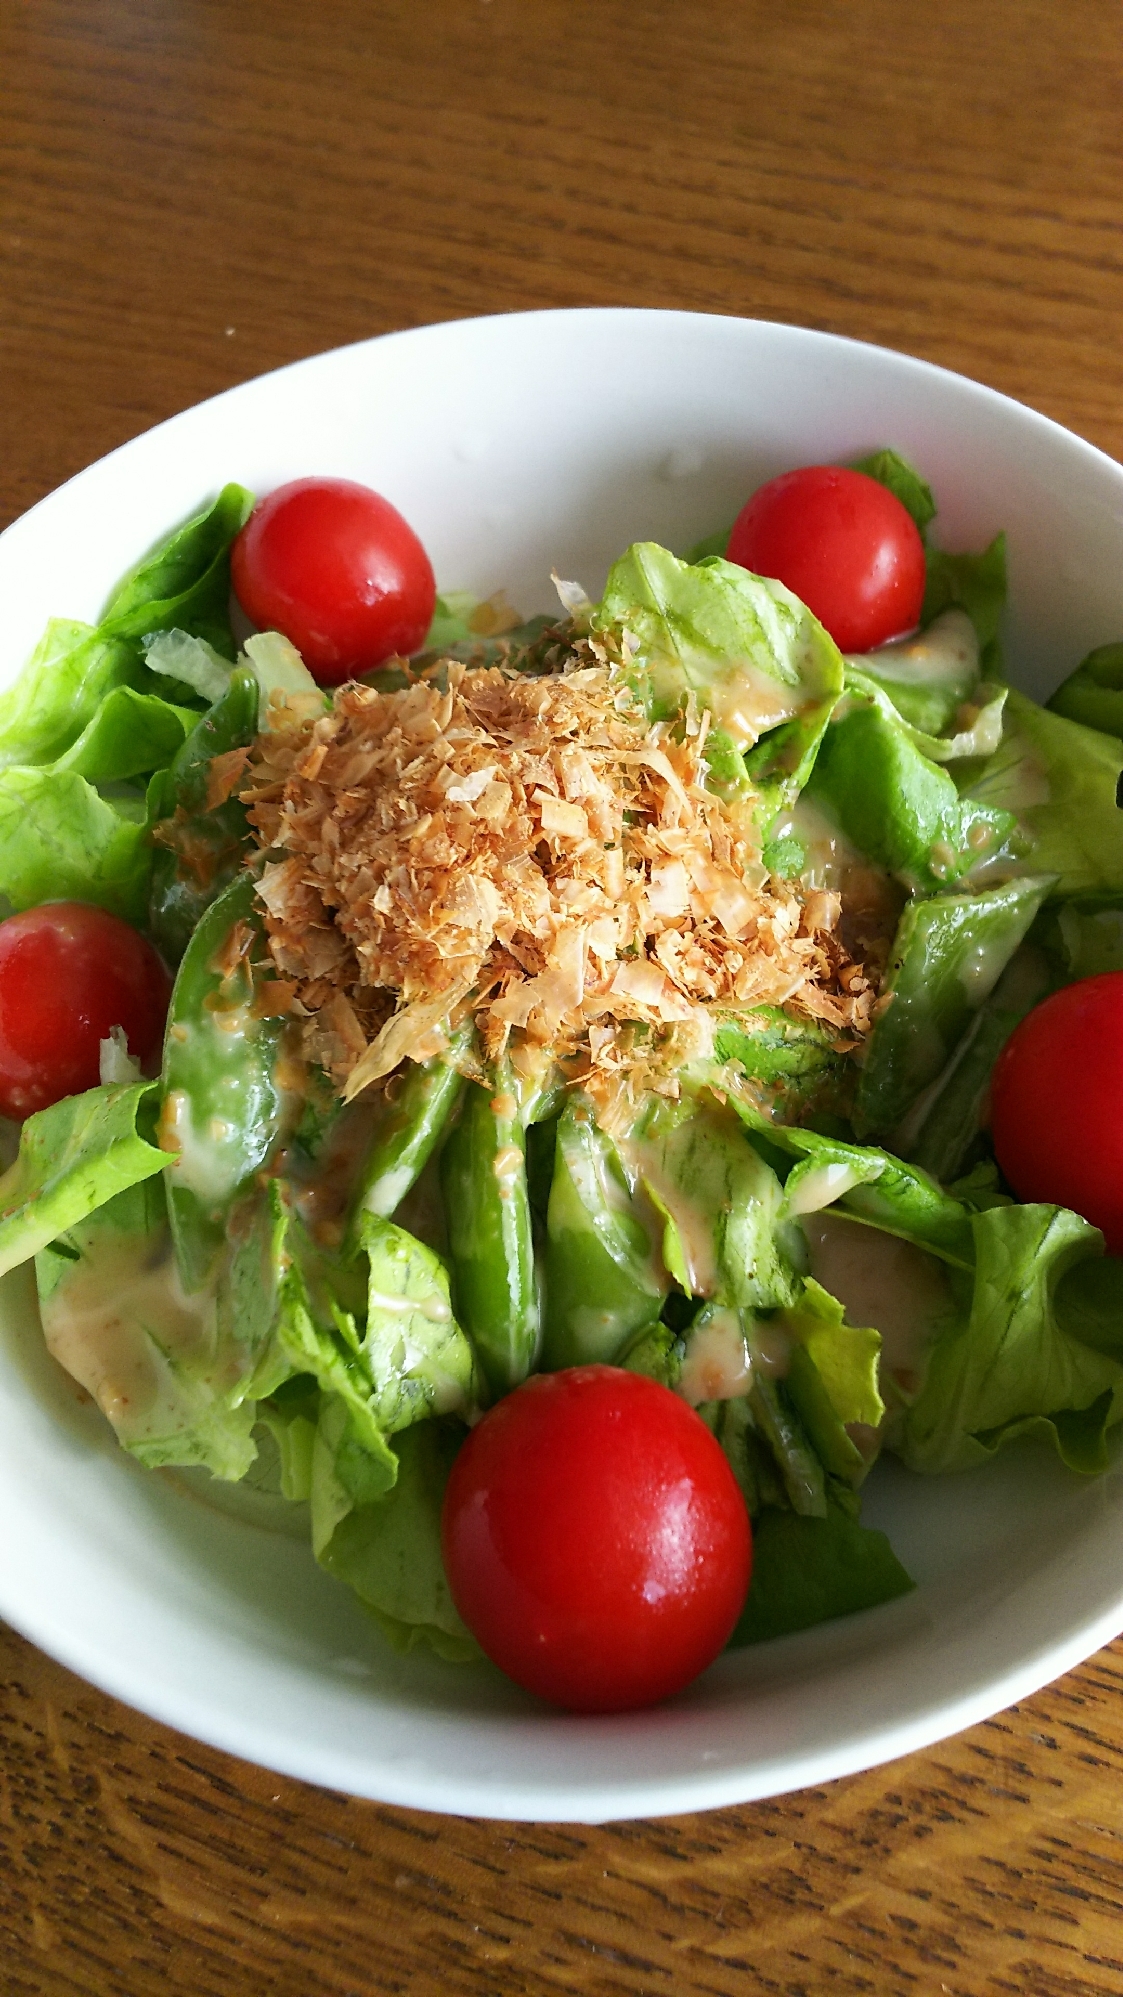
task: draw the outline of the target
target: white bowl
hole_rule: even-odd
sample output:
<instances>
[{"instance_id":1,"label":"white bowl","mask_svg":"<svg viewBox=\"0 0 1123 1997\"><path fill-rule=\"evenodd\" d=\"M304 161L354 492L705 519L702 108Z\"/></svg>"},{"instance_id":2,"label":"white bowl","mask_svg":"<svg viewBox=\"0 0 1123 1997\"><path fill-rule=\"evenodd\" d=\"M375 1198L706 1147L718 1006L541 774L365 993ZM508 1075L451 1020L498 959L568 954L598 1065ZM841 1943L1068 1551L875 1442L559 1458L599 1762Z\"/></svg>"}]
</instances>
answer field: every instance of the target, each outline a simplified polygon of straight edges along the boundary
<instances>
[{"instance_id":1,"label":"white bowl","mask_svg":"<svg viewBox=\"0 0 1123 1997\"><path fill-rule=\"evenodd\" d=\"M982 1473L926 1481L884 1462L871 1479L865 1517L885 1530L920 1586L900 1602L721 1660L685 1694L657 1710L616 1718L567 1718L539 1706L490 1670L394 1656L346 1591L317 1569L304 1545L205 1503L179 1479L138 1470L49 1359L42 1345L28 1270L0 1289L0 1611L18 1630L86 1678L166 1723L244 1757L324 1785L403 1805L504 1818L584 1821L694 1810L820 1783L932 1743L1042 1686L1123 1628L1123 1474L1083 1482L1040 1449L1012 1449ZM1009 656L1018 681L1041 696L1092 646L1123 635L1123 468L1046 419L967 380L887 351L785 326L672 312L558 311L456 323L395 335L312 359L229 392L131 442L51 495L0 537L1 680L11 679L50 614L94 618L117 575L228 478L260 491L311 471L355 476L389 495L423 536L443 586L507 591L526 612L552 607L551 567L597 591L609 560L634 538L654 538L678 548L725 524L761 479L800 462L853 459L886 442L910 456L935 486L943 544L976 548L1005 526L1010 544Z\"/></svg>"}]
</instances>

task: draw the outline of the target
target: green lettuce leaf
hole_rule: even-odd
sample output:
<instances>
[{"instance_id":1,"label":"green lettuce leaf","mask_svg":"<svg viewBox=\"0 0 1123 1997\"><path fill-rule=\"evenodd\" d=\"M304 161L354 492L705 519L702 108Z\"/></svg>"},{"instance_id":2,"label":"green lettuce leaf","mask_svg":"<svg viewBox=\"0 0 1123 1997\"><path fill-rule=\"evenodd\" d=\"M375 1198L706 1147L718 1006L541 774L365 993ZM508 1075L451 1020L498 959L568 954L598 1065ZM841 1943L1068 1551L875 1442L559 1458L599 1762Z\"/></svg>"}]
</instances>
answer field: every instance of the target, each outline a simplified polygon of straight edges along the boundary
<instances>
[{"instance_id":1,"label":"green lettuce leaf","mask_svg":"<svg viewBox=\"0 0 1123 1997\"><path fill-rule=\"evenodd\" d=\"M754 784L766 794L766 820L797 795L806 780L842 685L842 656L816 619L783 584L755 576L718 556L691 567L652 542L632 546L610 571L604 596L590 618L593 631L612 634L623 649L637 643L632 670L653 714L673 714L691 691L711 711L716 725L749 753L747 767Z\"/></svg>"},{"instance_id":2,"label":"green lettuce leaf","mask_svg":"<svg viewBox=\"0 0 1123 1997\"><path fill-rule=\"evenodd\" d=\"M200 1465L222 1480L241 1480L255 1459L255 1402L260 1391L272 1391L287 1369L272 1347L276 1303L270 1213L261 1201L253 1223L233 1241L222 1283L189 1298L180 1286L167 1217L163 1180L154 1178L126 1190L62 1234L36 1256L36 1272L45 1336L52 1352L93 1396L112 1424L123 1447L149 1467Z\"/></svg>"},{"instance_id":3,"label":"green lettuce leaf","mask_svg":"<svg viewBox=\"0 0 1123 1997\"><path fill-rule=\"evenodd\" d=\"M1016 820L1000 799L960 795L950 774L917 748L911 728L873 690L849 692L839 717L827 730L809 785L809 794L822 802L852 841L866 856L882 865L913 892L931 893L950 887L1002 847L1015 831ZM1040 871L1052 870L1042 861Z\"/></svg>"},{"instance_id":4,"label":"green lettuce leaf","mask_svg":"<svg viewBox=\"0 0 1123 1997\"><path fill-rule=\"evenodd\" d=\"M974 753L990 754L1000 738L1000 716L1005 689L980 685L979 650L976 633L965 613L955 608L945 611L922 633L846 659L846 685L890 703L893 713L912 727L914 744L934 761L954 760ZM949 737L946 732L968 699L978 715L970 725Z\"/></svg>"},{"instance_id":5,"label":"green lettuce leaf","mask_svg":"<svg viewBox=\"0 0 1123 1997\"><path fill-rule=\"evenodd\" d=\"M1050 906L1035 926L1030 942L1040 945L1058 984L1123 969L1123 909L1118 900L1085 897Z\"/></svg>"},{"instance_id":6,"label":"green lettuce leaf","mask_svg":"<svg viewBox=\"0 0 1123 1997\"><path fill-rule=\"evenodd\" d=\"M58 619L49 622L43 637L13 685L0 695L0 767L53 763L75 743L92 722L102 701L118 687L140 685L144 676L136 648L119 639L107 639L89 625Z\"/></svg>"},{"instance_id":7,"label":"green lettuce leaf","mask_svg":"<svg viewBox=\"0 0 1123 1997\"><path fill-rule=\"evenodd\" d=\"M368 1264L367 1322L360 1346L373 1383L372 1409L384 1434L388 1436L429 1415L474 1414L480 1405L481 1388L472 1347L451 1313L449 1273L442 1259L401 1227L368 1211L363 1216L358 1236Z\"/></svg>"},{"instance_id":8,"label":"green lettuce leaf","mask_svg":"<svg viewBox=\"0 0 1123 1997\"><path fill-rule=\"evenodd\" d=\"M146 645L145 662L151 672L186 687L209 707L222 698L228 687L232 670L231 664L204 640L178 629L156 632Z\"/></svg>"},{"instance_id":9,"label":"green lettuce leaf","mask_svg":"<svg viewBox=\"0 0 1123 1997\"><path fill-rule=\"evenodd\" d=\"M1123 764L1123 742L1044 709L1012 689L1005 708L1003 742L971 782L963 800L984 804L988 810L1015 814L1022 834L1021 868L1055 876L1053 899L1100 893L1123 895L1123 818L1116 801Z\"/></svg>"},{"instance_id":10,"label":"green lettuce leaf","mask_svg":"<svg viewBox=\"0 0 1123 1997\"><path fill-rule=\"evenodd\" d=\"M168 765L199 718L195 711L121 685L108 692L80 735L49 768L54 772L74 772L94 784L112 784L147 775Z\"/></svg>"},{"instance_id":11,"label":"green lettuce leaf","mask_svg":"<svg viewBox=\"0 0 1123 1997\"><path fill-rule=\"evenodd\" d=\"M940 1075L973 1014L989 996L1000 975L1025 936L1052 882L1047 878L1026 877L977 894L954 893L908 902L901 916L882 988L882 1009L870 1035L858 1090L854 1121L858 1136L894 1130L921 1092Z\"/></svg>"},{"instance_id":12,"label":"green lettuce leaf","mask_svg":"<svg viewBox=\"0 0 1123 1997\"><path fill-rule=\"evenodd\" d=\"M1123 1414L1123 1361L1072 1333L1072 1307L1059 1319L1055 1300L1063 1279L1082 1262L1101 1255L1102 1236L1077 1215L1051 1206L998 1205L972 1218L977 1260L969 1307L939 1331L931 1347L923 1386L888 1443L913 1469L931 1472L962 1470L989 1460L1004 1442L1027 1433L1047 1434L1068 1466L1090 1474L1106 1468L1105 1430Z\"/></svg>"},{"instance_id":13,"label":"green lettuce leaf","mask_svg":"<svg viewBox=\"0 0 1123 1997\"><path fill-rule=\"evenodd\" d=\"M229 554L231 543L250 515L254 497L239 485L227 484L212 503L164 539L113 592L98 629L103 637L144 638L155 632L178 629L203 639L225 658L234 659L234 649L229 620L230 573Z\"/></svg>"},{"instance_id":14,"label":"green lettuce leaf","mask_svg":"<svg viewBox=\"0 0 1123 1997\"><path fill-rule=\"evenodd\" d=\"M920 1118L910 1115L898 1139L912 1161L946 1185L965 1170L972 1150L989 1121L990 1082L995 1060L1013 1030L1050 989L1051 980L1044 955L1040 950L1023 948L1016 952L994 989L970 1021L940 1077L917 1106Z\"/></svg>"},{"instance_id":15,"label":"green lettuce leaf","mask_svg":"<svg viewBox=\"0 0 1123 1997\"><path fill-rule=\"evenodd\" d=\"M151 1119L157 1085L143 1082L99 1088L67 1098L29 1117L22 1126L17 1159L0 1180L0 1275L32 1257L43 1247L128 1188L162 1171L168 1159L139 1132L137 1125Z\"/></svg>"},{"instance_id":16,"label":"green lettuce leaf","mask_svg":"<svg viewBox=\"0 0 1123 1997\"><path fill-rule=\"evenodd\" d=\"M808 1517L768 1507L754 1524L753 1573L746 1607L730 1641L731 1648L761 1642L890 1601L910 1591L915 1585L893 1552L884 1533L863 1526L843 1507L831 1504L823 1518Z\"/></svg>"},{"instance_id":17,"label":"green lettuce leaf","mask_svg":"<svg viewBox=\"0 0 1123 1997\"><path fill-rule=\"evenodd\" d=\"M454 1608L440 1552L440 1514L447 1479L464 1433L457 1423L426 1420L400 1433L390 1446L397 1467L394 1482L383 1494L368 1496L346 1455L347 1424L339 1403L326 1402L321 1414L313 1465L312 1506L318 1558L327 1570L353 1589L395 1648L404 1653L425 1642L447 1661L472 1661L482 1654Z\"/></svg>"},{"instance_id":18,"label":"green lettuce leaf","mask_svg":"<svg viewBox=\"0 0 1123 1997\"><path fill-rule=\"evenodd\" d=\"M727 1087L727 1101L747 1127L761 1154L782 1169L785 1156L807 1162L803 1176L789 1170L784 1185L784 1213L789 1216L815 1212L834 1204L851 1218L922 1247L954 1266L970 1270L975 1262L970 1214L962 1202L949 1194L929 1174L886 1151L870 1146L860 1146L819 1132L774 1123L732 1085Z\"/></svg>"},{"instance_id":19,"label":"green lettuce leaf","mask_svg":"<svg viewBox=\"0 0 1123 1997\"><path fill-rule=\"evenodd\" d=\"M891 448L882 448L854 464L853 469L863 473L889 489L907 510L923 537L937 510L931 489L911 464Z\"/></svg>"},{"instance_id":20,"label":"green lettuce leaf","mask_svg":"<svg viewBox=\"0 0 1123 1997\"><path fill-rule=\"evenodd\" d=\"M570 1100L557 1124L548 1207L544 1267L543 1367L548 1370L597 1361L612 1363L637 1332L657 1319L668 1287L641 1216L635 1208L616 1149L582 1099Z\"/></svg>"},{"instance_id":21,"label":"green lettuce leaf","mask_svg":"<svg viewBox=\"0 0 1123 1997\"><path fill-rule=\"evenodd\" d=\"M886 1411L877 1384L882 1337L874 1328L849 1326L841 1303L813 1279L808 1278L796 1304L780 1315L782 1326L813 1365L839 1424L859 1423L876 1429Z\"/></svg>"},{"instance_id":22,"label":"green lettuce leaf","mask_svg":"<svg viewBox=\"0 0 1123 1997\"><path fill-rule=\"evenodd\" d=\"M0 892L19 910L50 900L76 899L99 905L138 925L144 921L153 855L147 840L143 800L123 797L108 801L76 771L13 766L0 773Z\"/></svg>"},{"instance_id":23,"label":"green lettuce leaf","mask_svg":"<svg viewBox=\"0 0 1123 1997\"><path fill-rule=\"evenodd\" d=\"M789 1120L809 1110L830 1107L847 1099L852 1081L852 1065L837 1053L837 1035L808 1021L795 1021L779 1007L760 1007L736 1020L720 1020L715 1033L715 1059L736 1065L746 1079L756 1084L758 1095L768 1102L774 1115Z\"/></svg>"},{"instance_id":24,"label":"green lettuce leaf","mask_svg":"<svg viewBox=\"0 0 1123 1997\"><path fill-rule=\"evenodd\" d=\"M1045 704L1050 711L1072 721L1116 737L1123 737L1123 642L1096 647L1061 684Z\"/></svg>"},{"instance_id":25,"label":"green lettuce leaf","mask_svg":"<svg viewBox=\"0 0 1123 1997\"><path fill-rule=\"evenodd\" d=\"M224 1248L233 1205L255 1188L258 1175L281 1137L286 1109L277 1069L285 1021L254 1013L254 998L269 970L253 876L243 871L207 911L195 930L178 971L169 1010L162 1076L161 1137L169 1172L168 1203L181 1277L189 1293L206 1284ZM230 954L228 946L240 935L245 947Z\"/></svg>"},{"instance_id":26,"label":"green lettuce leaf","mask_svg":"<svg viewBox=\"0 0 1123 1997\"><path fill-rule=\"evenodd\" d=\"M678 1105L651 1097L631 1134L619 1144L626 1172L651 1196L664 1220L663 1257L669 1268L679 1265L686 1290L749 1312L793 1303L798 1290L797 1259L800 1252L791 1223L782 1216L783 1193L777 1176L745 1136L736 1116L710 1098L685 1097Z\"/></svg>"},{"instance_id":27,"label":"green lettuce leaf","mask_svg":"<svg viewBox=\"0 0 1123 1997\"><path fill-rule=\"evenodd\" d=\"M1001 678L998 633L1007 595L1006 542L1004 533L999 533L983 552L976 554L953 554L930 547L926 549L927 582L921 617L922 626L927 626L946 609L957 606L966 612L974 624L982 651L982 667L988 677Z\"/></svg>"}]
</instances>

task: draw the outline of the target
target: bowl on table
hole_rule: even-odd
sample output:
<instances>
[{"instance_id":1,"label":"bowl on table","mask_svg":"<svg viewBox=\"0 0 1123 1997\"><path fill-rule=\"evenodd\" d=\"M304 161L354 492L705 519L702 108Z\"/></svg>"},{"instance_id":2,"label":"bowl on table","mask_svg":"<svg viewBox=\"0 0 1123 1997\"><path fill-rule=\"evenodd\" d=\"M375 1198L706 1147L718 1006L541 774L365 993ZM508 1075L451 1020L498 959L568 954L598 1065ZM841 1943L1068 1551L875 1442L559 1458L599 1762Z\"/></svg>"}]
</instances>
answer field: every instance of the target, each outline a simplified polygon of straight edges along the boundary
<instances>
[{"instance_id":1,"label":"bowl on table","mask_svg":"<svg viewBox=\"0 0 1123 1997\"><path fill-rule=\"evenodd\" d=\"M521 1819L589 1821L699 1809L820 1783L929 1744L1040 1688L1123 1627L1123 1471L1081 1481L1041 1448L1014 1446L983 1472L926 1480L882 1460L868 1483L864 1519L886 1530L918 1588L884 1607L722 1658L688 1691L663 1707L618 1717L578 1718L542 1708L486 1666L449 1666L421 1652L402 1658L263 1502L257 1514L186 1478L140 1470L44 1351L29 1269L0 1285L0 1616L96 1685L177 1729L275 1769L364 1796L427 1809ZM11 681L50 615L95 618L112 585L156 539L230 479L261 492L298 475L324 472L358 479L388 495L422 535L443 588L506 593L525 615L555 607L551 568L597 594L609 561L633 539L653 539L680 550L727 523L761 480L800 463L854 460L887 443L917 463L940 506L934 537L949 549L981 547L1004 526L1011 560L1007 653L1014 681L1041 698L1094 646L1123 634L1123 468L1046 419L970 381L888 351L783 325L669 312L588 310L510 316L424 328L319 356L239 387L138 437L47 498L0 536L1 684Z\"/></svg>"}]
</instances>

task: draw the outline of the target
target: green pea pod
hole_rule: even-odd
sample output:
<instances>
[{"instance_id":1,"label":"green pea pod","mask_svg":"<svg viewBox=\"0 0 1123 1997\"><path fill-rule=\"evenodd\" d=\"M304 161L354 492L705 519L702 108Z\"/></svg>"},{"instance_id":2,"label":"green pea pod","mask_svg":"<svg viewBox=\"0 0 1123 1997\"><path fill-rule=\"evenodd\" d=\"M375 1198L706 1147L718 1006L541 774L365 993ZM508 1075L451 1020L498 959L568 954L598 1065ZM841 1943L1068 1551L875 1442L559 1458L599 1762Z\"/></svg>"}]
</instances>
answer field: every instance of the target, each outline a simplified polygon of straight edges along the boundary
<instances>
[{"instance_id":1,"label":"green pea pod","mask_svg":"<svg viewBox=\"0 0 1123 1997\"><path fill-rule=\"evenodd\" d=\"M585 1362L615 1362L634 1335L657 1319L669 1287L647 1231L636 1212L614 1145L597 1125L587 1102L571 1100L558 1122L553 1177L548 1207L545 1276L544 1366L551 1370Z\"/></svg>"},{"instance_id":2,"label":"green pea pod","mask_svg":"<svg viewBox=\"0 0 1123 1997\"><path fill-rule=\"evenodd\" d=\"M826 1483L822 1462L809 1441L803 1424L783 1383L757 1373L750 1390L749 1405L757 1426L769 1445L781 1477L789 1503L800 1516L826 1516Z\"/></svg>"},{"instance_id":3,"label":"green pea pod","mask_svg":"<svg viewBox=\"0 0 1123 1997\"><path fill-rule=\"evenodd\" d=\"M252 1004L261 953L262 926L255 906L253 876L243 872L206 911L183 958L173 991L165 1043L159 1135L162 1148L174 1156L168 1177L169 1210L181 1279L188 1292L204 1286L222 1249L229 1213L267 1159L282 1131L283 1099L277 1076L277 1060L286 1023L280 1019L255 1017ZM227 970L223 968L237 924L249 931L249 946Z\"/></svg>"},{"instance_id":4,"label":"green pea pod","mask_svg":"<svg viewBox=\"0 0 1123 1997\"><path fill-rule=\"evenodd\" d=\"M416 1182L443 1134L466 1086L454 1063L472 1041L473 1023L469 1018L452 1034L447 1052L422 1064L409 1064L402 1074L392 1076L378 1098L374 1112L372 1134L359 1177L348 1222L347 1242L352 1248L360 1245L365 1215L389 1219Z\"/></svg>"},{"instance_id":5,"label":"green pea pod","mask_svg":"<svg viewBox=\"0 0 1123 1997\"><path fill-rule=\"evenodd\" d=\"M461 1116L441 1154L441 1184L446 1213L457 1316L473 1343L491 1391L498 1396L522 1382L538 1359L540 1320L525 1161L525 1137L515 1100L501 1069L495 1094L473 1083L466 1088Z\"/></svg>"},{"instance_id":6,"label":"green pea pod","mask_svg":"<svg viewBox=\"0 0 1123 1997\"><path fill-rule=\"evenodd\" d=\"M149 925L154 939L170 961L179 962L203 914L237 872L246 844L246 813L234 796L209 811L206 804L211 765L216 756L251 743L258 729L259 689L255 674L246 666L233 671L227 690L191 730L166 771L158 774L149 790L149 821L172 820L168 830L173 844L156 846L149 898Z\"/></svg>"}]
</instances>

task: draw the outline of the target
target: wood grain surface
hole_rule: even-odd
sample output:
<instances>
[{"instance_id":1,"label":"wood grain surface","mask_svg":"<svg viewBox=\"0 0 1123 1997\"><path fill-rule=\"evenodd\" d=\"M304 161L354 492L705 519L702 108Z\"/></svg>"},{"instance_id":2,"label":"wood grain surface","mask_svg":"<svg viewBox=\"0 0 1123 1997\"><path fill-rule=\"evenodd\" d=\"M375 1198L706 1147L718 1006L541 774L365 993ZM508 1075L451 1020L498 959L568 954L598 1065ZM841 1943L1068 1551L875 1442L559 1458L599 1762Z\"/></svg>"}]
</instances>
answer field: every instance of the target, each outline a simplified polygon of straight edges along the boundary
<instances>
[{"instance_id":1,"label":"wood grain surface","mask_svg":"<svg viewBox=\"0 0 1123 1997\"><path fill-rule=\"evenodd\" d=\"M1123 14L1117 0L770 0L428 0L8 0L0 19L0 324L3 342L0 520L8 520L86 463L174 410L289 359L398 326L483 312L591 302L675 306L792 320L903 348L992 383L1123 456ZM931 1753L794 1798L665 1823L566 1831L440 1820L321 1793L194 1746L93 1692L10 1633L0 1636L0 1990L4 1997L231 1997L449 1993L947 1993L1083 1997L1123 1992L1123 1647L1115 1646L1041 1696Z\"/></svg>"}]
</instances>

